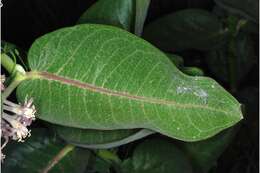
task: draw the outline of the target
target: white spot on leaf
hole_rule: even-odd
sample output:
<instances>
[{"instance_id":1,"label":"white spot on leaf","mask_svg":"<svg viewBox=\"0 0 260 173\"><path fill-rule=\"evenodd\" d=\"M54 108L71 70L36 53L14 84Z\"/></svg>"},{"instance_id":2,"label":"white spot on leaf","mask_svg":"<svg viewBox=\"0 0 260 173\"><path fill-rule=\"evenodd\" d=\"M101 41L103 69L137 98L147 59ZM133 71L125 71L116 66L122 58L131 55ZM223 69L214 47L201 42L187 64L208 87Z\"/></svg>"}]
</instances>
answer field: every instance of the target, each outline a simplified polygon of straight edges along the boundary
<instances>
[{"instance_id":1,"label":"white spot on leaf","mask_svg":"<svg viewBox=\"0 0 260 173\"><path fill-rule=\"evenodd\" d=\"M202 99L203 103L206 104L207 103L208 95L204 90L200 89L198 90L197 90L193 93L197 96L201 99Z\"/></svg>"},{"instance_id":2,"label":"white spot on leaf","mask_svg":"<svg viewBox=\"0 0 260 173\"><path fill-rule=\"evenodd\" d=\"M188 87L180 86L178 86L176 91L178 95L179 94L186 93L192 91L192 89Z\"/></svg>"}]
</instances>

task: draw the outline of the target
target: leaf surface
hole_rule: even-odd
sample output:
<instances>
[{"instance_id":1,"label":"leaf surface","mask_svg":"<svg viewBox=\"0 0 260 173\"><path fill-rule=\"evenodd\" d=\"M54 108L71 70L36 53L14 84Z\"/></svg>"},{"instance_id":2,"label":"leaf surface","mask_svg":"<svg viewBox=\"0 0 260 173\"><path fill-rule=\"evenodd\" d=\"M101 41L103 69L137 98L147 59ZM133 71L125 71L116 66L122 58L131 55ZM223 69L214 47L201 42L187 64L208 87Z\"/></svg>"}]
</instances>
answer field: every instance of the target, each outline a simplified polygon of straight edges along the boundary
<instances>
[{"instance_id":1,"label":"leaf surface","mask_svg":"<svg viewBox=\"0 0 260 173\"><path fill-rule=\"evenodd\" d=\"M192 173L192 169L190 164L188 160L185 156L183 152L181 151L171 143L169 142L158 139L149 139L151 140L147 140L139 145L137 147L134 152L132 157L128 159L123 162L122 167L123 173L181 173Z\"/></svg>"},{"instance_id":2,"label":"leaf surface","mask_svg":"<svg viewBox=\"0 0 260 173\"><path fill-rule=\"evenodd\" d=\"M227 31L223 29L221 23L216 16L204 10L196 9L185 9L162 17L151 23L145 27L144 32L144 38L157 46L165 51L177 51L189 49L204 50L208 50L216 48L224 42Z\"/></svg>"},{"instance_id":3,"label":"leaf surface","mask_svg":"<svg viewBox=\"0 0 260 173\"><path fill-rule=\"evenodd\" d=\"M259 0L249 0L245 1L235 0L215 0L216 4L230 12L236 14L238 14L249 19L254 22L259 23Z\"/></svg>"},{"instance_id":4,"label":"leaf surface","mask_svg":"<svg viewBox=\"0 0 260 173\"><path fill-rule=\"evenodd\" d=\"M32 136L23 143L19 143L15 142L8 144L6 148L2 151L6 154L6 159L4 160L4 164L2 164L2 171L6 173L38 173L43 170L52 159L62 150L65 145L57 140L52 136L50 134L47 130L41 129L32 129ZM65 157L60 160L50 171L50 173L66 173L70 172L77 173L83 173L88 162L90 155L89 151L77 148L68 153Z\"/></svg>"},{"instance_id":5,"label":"leaf surface","mask_svg":"<svg viewBox=\"0 0 260 173\"><path fill-rule=\"evenodd\" d=\"M59 136L69 143L71 143L74 145L81 147L95 149L106 149L118 147L122 145L126 144L145 137L155 133L154 131L149 130L145 129L113 130L96 130L82 129L69 127L61 126L57 126L56 124L55 129Z\"/></svg>"},{"instance_id":6,"label":"leaf surface","mask_svg":"<svg viewBox=\"0 0 260 173\"><path fill-rule=\"evenodd\" d=\"M191 77L184 74L177 69L164 53L145 41L123 30L109 26L85 24L58 30L39 38L30 48L28 60L31 70L28 74L31 79L23 82L18 88L17 93L19 100L23 100L27 96L34 98L38 113L38 118L60 125L85 129L108 130L144 128L152 130L177 139L188 141L194 141L207 138L232 125L241 120L242 116L239 103L226 91L212 79L201 77Z\"/></svg>"},{"instance_id":7,"label":"leaf surface","mask_svg":"<svg viewBox=\"0 0 260 173\"><path fill-rule=\"evenodd\" d=\"M148 0L143 1L127 0L100 0L84 12L78 21L79 24L90 23L94 23L114 26L119 27L126 30L131 31L134 25L136 30L141 33L146 15L146 11L149 5ZM136 130L112 130L108 131L96 130L91 130L61 126L57 126L56 131L60 137L67 141L78 145L82 145L86 146L86 144L91 145L97 144L96 147L100 146L100 144L105 144L117 141L127 137L127 135L130 135L136 132Z\"/></svg>"},{"instance_id":8,"label":"leaf surface","mask_svg":"<svg viewBox=\"0 0 260 173\"><path fill-rule=\"evenodd\" d=\"M254 44L252 40L248 35L244 33L239 33L235 40L234 51L235 49L233 57L234 56L235 56L233 64L234 66L234 70L236 83L240 83L243 78L245 78L253 66L256 62L257 57L254 54L255 50L254 49ZM210 68L209 69L217 78L226 82L230 80L229 78L230 72L229 68L230 68L229 56L233 56L229 54L229 47L227 44L222 48L218 50L214 50L207 53L206 58L206 62Z\"/></svg>"},{"instance_id":9,"label":"leaf surface","mask_svg":"<svg viewBox=\"0 0 260 173\"><path fill-rule=\"evenodd\" d=\"M78 21L78 24L88 23L103 24L111 25L119 27L124 29L130 31L132 26L132 22L134 19L134 10L133 12L134 6L134 0L99 0L93 5L83 13L83 14Z\"/></svg>"},{"instance_id":10,"label":"leaf surface","mask_svg":"<svg viewBox=\"0 0 260 173\"><path fill-rule=\"evenodd\" d=\"M90 130L75 128L63 126L55 126L55 129L61 138L65 139L66 141L74 143L91 144L103 144L113 142L127 137L137 132L138 130L139 129L133 130L108 130L104 131L98 130Z\"/></svg>"},{"instance_id":11,"label":"leaf surface","mask_svg":"<svg viewBox=\"0 0 260 173\"><path fill-rule=\"evenodd\" d=\"M192 161L193 169L195 173L207 173L213 166L217 165L217 161L218 159L228 146L234 138L238 130L238 126L236 126L222 132L219 134L209 139L197 142L186 142L181 144L181 145L183 149Z\"/></svg>"}]
</instances>

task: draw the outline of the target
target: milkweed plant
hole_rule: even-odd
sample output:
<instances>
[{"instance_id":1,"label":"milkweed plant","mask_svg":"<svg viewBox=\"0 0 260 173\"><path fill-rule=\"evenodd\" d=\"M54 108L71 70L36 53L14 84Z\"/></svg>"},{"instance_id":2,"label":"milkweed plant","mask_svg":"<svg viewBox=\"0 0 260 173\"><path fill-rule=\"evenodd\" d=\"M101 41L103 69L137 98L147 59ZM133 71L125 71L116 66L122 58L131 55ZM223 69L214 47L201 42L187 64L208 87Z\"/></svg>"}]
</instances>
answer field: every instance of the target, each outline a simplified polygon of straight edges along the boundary
<instances>
[{"instance_id":1,"label":"milkweed plant","mask_svg":"<svg viewBox=\"0 0 260 173\"><path fill-rule=\"evenodd\" d=\"M156 9L152 1L148 0L139 1L133 0L98 0L85 11L73 25L62 27L41 35L32 42L28 50L2 40L1 53L1 152L2 171L6 172L33 173L62 172L85 173L138 173L146 172L153 173L206 173L221 170L221 166L215 166L220 157L243 128L244 117L248 108L240 94L241 84L254 66L254 62L247 60L255 56L252 37L256 23L254 11L247 11L247 2L234 13L231 9L238 9L239 0L228 2L224 0L214 0L214 11L197 8L188 8L172 12L154 19L150 17ZM195 58L202 57L199 62ZM249 165L247 169L255 169Z\"/></svg>"}]
</instances>

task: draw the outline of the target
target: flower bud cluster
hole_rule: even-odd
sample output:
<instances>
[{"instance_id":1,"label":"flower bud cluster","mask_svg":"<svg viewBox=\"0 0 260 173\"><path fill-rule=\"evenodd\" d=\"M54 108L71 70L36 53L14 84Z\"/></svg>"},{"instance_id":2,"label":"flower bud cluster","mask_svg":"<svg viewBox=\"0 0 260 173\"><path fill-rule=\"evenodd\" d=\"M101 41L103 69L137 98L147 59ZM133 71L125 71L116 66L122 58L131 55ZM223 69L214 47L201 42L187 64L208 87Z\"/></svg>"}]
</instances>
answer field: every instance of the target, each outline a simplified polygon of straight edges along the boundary
<instances>
[{"instance_id":1,"label":"flower bud cluster","mask_svg":"<svg viewBox=\"0 0 260 173\"><path fill-rule=\"evenodd\" d=\"M36 120L35 119L35 111L36 113L35 107L33 104L33 99L29 99L29 101L26 97L24 104L17 104L7 100L4 100L2 105L1 122L1 137L4 141L4 142L1 146L1 160L2 162L5 156L2 152L2 150L6 145L10 139L15 140L19 142L24 142L25 138L30 136L30 131L27 127L31 125L32 121ZM1 92L4 88L3 84L4 80L1 75Z\"/></svg>"}]
</instances>

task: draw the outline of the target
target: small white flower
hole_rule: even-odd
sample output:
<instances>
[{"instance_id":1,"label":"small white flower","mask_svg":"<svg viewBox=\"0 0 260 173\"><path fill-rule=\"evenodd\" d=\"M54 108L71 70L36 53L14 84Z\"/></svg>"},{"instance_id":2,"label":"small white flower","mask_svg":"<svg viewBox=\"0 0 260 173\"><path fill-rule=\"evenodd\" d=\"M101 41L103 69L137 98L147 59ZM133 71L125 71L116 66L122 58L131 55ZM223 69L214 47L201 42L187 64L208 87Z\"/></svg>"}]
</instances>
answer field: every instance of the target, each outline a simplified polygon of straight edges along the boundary
<instances>
[{"instance_id":1,"label":"small white flower","mask_svg":"<svg viewBox=\"0 0 260 173\"><path fill-rule=\"evenodd\" d=\"M7 125L6 131L3 130L3 135L7 135L2 137L6 138L9 137L14 140L17 140L18 142L22 142L25 140L22 140L28 136L29 136L30 131L27 128L27 127L17 120L16 116L12 116L4 113L3 116L3 118L7 123L6 127ZM9 128L8 126L9 123Z\"/></svg>"},{"instance_id":2,"label":"small white flower","mask_svg":"<svg viewBox=\"0 0 260 173\"><path fill-rule=\"evenodd\" d=\"M33 99L29 99L28 101L26 98L24 104L18 104L5 100L3 103L3 112L1 118L1 137L5 140L3 144L1 146L1 159L3 162L4 156L2 153L2 150L6 145L10 139L15 140L19 142L24 142L25 138L30 136L30 130L28 130L27 126L30 126L33 120L34 122L35 118L35 114L36 112L35 107L33 104Z\"/></svg>"},{"instance_id":3,"label":"small white flower","mask_svg":"<svg viewBox=\"0 0 260 173\"><path fill-rule=\"evenodd\" d=\"M15 140L19 142L24 142L25 138L30 136L30 130L28 130L27 126L30 126L33 120L34 121L35 120L35 116L36 110L34 105L33 104L33 100L32 98L28 100L26 96L26 98L24 104L17 104L7 100L3 100L2 104L1 117L1 142L4 141L1 144L1 161L2 163L5 157L5 156L2 152L3 148L6 146L10 139ZM5 83L5 76L1 74L0 81L1 92L5 90L4 81Z\"/></svg>"},{"instance_id":4,"label":"small white flower","mask_svg":"<svg viewBox=\"0 0 260 173\"><path fill-rule=\"evenodd\" d=\"M4 110L14 113L17 117L18 122L19 121L26 126L32 125L31 124L31 122L35 120L35 115L36 111L35 106L31 103L33 103L33 99L31 97L28 101L26 97L25 102L23 105L19 105L11 102L7 100L5 101L4 102L4 107L3 105Z\"/></svg>"}]
</instances>

